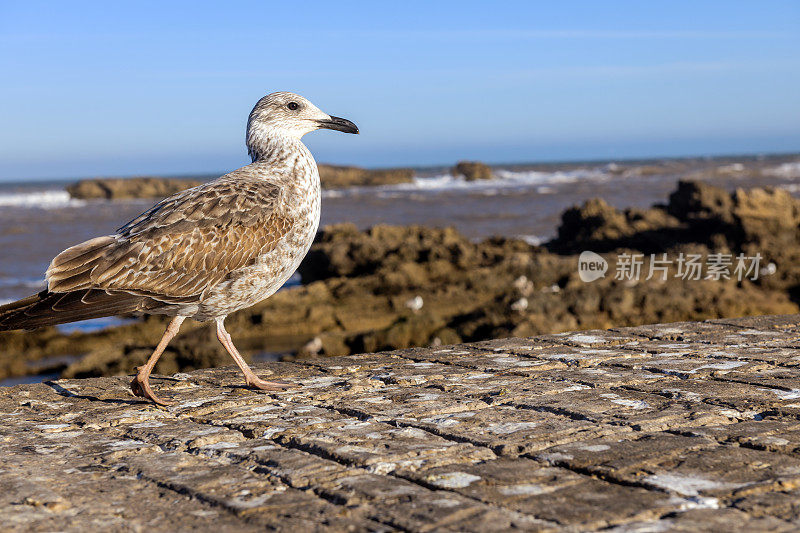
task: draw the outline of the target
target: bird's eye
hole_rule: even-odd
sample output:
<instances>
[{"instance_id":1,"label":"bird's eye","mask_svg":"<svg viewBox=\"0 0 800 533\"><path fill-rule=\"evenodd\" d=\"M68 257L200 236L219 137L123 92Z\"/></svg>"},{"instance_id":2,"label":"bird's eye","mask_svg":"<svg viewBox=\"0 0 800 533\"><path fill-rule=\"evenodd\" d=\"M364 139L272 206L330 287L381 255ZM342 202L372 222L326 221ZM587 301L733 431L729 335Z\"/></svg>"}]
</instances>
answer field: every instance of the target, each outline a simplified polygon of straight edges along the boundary
<instances>
[{"instance_id":1,"label":"bird's eye","mask_svg":"<svg viewBox=\"0 0 800 533\"><path fill-rule=\"evenodd\" d=\"M287 105L288 109L292 110L296 110L300 107L298 103L294 102L289 102Z\"/></svg>"}]
</instances>

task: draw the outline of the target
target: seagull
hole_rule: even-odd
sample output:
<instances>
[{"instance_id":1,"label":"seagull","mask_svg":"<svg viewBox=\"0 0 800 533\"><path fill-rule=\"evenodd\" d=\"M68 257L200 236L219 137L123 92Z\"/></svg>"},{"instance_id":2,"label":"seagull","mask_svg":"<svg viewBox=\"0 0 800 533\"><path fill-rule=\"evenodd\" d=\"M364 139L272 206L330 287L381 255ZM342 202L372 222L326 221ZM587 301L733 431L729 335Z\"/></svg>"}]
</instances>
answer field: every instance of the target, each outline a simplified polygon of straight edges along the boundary
<instances>
[{"instance_id":1,"label":"seagull","mask_svg":"<svg viewBox=\"0 0 800 533\"><path fill-rule=\"evenodd\" d=\"M138 369L130 385L133 394L164 406L172 403L158 397L150 387L149 380L153 367L186 318L215 322L217 337L243 373L247 386L264 390L284 390L289 384L261 380L244 361L223 324L228 314L253 305L271 296L291 277L310 248L320 223L320 177L314 158L301 139L306 134L322 128L355 134L360 132L352 121L326 114L307 99L291 92L275 92L260 99L248 117L246 143L252 162L213 181L177 193L161 201L110 235L94 238L64 250L53 259L46 272L47 288L35 295L0 307L0 330L27 329L120 314L138 313L166 315L173 317L148 361Z\"/></svg>"}]
</instances>

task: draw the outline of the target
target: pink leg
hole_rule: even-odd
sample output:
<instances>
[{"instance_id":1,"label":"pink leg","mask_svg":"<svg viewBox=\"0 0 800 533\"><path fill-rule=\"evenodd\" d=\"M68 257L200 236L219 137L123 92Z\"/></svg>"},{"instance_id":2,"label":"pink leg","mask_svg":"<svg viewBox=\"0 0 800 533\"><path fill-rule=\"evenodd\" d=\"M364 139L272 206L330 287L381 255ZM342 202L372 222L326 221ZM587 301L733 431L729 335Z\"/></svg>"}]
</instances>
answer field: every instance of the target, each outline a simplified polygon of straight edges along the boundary
<instances>
[{"instance_id":1,"label":"pink leg","mask_svg":"<svg viewBox=\"0 0 800 533\"><path fill-rule=\"evenodd\" d=\"M231 338L224 326L224 319L217 319L217 338L226 349L242 372L243 372L247 386L257 388L263 390L283 390L292 386L291 384L276 382L262 380L254 373L241 356L233 343Z\"/></svg>"},{"instance_id":2,"label":"pink leg","mask_svg":"<svg viewBox=\"0 0 800 533\"><path fill-rule=\"evenodd\" d=\"M161 340L145 365L138 368L137 375L132 381L130 386L134 395L149 399L155 403L163 406L170 405L174 402L169 402L158 397L154 394L149 384L149 376L158 360L171 340L176 336L185 317L175 316L168 326Z\"/></svg>"}]
</instances>

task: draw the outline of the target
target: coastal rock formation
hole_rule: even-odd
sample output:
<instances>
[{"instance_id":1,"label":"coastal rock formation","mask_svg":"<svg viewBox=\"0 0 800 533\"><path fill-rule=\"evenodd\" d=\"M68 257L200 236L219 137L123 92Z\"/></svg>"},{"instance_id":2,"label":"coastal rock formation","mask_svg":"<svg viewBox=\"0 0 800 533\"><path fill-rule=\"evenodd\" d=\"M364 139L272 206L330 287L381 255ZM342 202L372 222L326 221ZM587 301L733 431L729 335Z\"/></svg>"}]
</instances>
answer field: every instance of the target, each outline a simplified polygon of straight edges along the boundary
<instances>
[{"instance_id":1,"label":"coastal rock formation","mask_svg":"<svg viewBox=\"0 0 800 533\"><path fill-rule=\"evenodd\" d=\"M413 170L408 168L388 169L366 169L358 167L319 164L320 179L322 187L328 189L333 189L357 186L389 185L412 182L414 174Z\"/></svg>"},{"instance_id":2,"label":"coastal rock formation","mask_svg":"<svg viewBox=\"0 0 800 533\"><path fill-rule=\"evenodd\" d=\"M457 163L451 172L454 176L463 176L467 181L484 180L493 179L493 174L491 168L487 165L481 162L473 161L462 161Z\"/></svg>"},{"instance_id":3,"label":"coastal rock formation","mask_svg":"<svg viewBox=\"0 0 800 533\"><path fill-rule=\"evenodd\" d=\"M76 183L66 187L67 192L75 199L107 199L112 200L142 198L161 198L203 183L203 180L192 179L151 177L136 177L132 178L104 178L80 180Z\"/></svg>"},{"instance_id":4,"label":"coastal rock formation","mask_svg":"<svg viewBox=\"0 0 800 533\"><path fill-rule=\"evenodd\" d=\"M194 179L151 177L133 177L131 178L102 178L81 180L66 187L67 192L75 199L103 199L114 200L144 198L161 198L191 187L205 183L205 179ZM339 166L320 164L319 169L322 188L330 189L360 186L388 185L411 182L415 172L410 168L387 169L367 169L349 166ZM211 179L217 176L207 176Z\"/></svg>"},{"instance_id":5,"label":"coastal rock formation","mask_svg":"<svg viewBox=\"0 0 800 533\"><path fill-rule=\"evenodd\" d=\"M782 191L767 189L740 190L730 194L702 183L681 183L665 207L619 210L598 199L565 211L557 238L540 248L514 238L491 238L475 243L452 228L377 226L362 232L350 224L331 226L321 231L300 270L303 286L282 290L263 303L231 315L226 324L246 358L258 361L281 355L285 359L318 355L342 355L381 350L647 323L798 312L800 293L800 208L798 201ZM164 328L162 317L154 317L95 333L60 334L55 328L26 333L14 332L0 334L0 378L40 372L59 372L68 377L125 374L144 361ZM735 275L716 279L686 279L678 275L677 264L650 276L651 254L675 256L681 253L707 257L713 253L760 255L760 277L738 280ZM231 362L215 341L212 326L187 322L156 368L161 374ZM577 254L586 249L601 253L610 266L604 277L590 283L582 281L577 270ZM626 278L615 271L622 253L641 255L640 276Z\"/></svg>"},{"instance_id":6,"label":"coastal rock formation","mask_svg":"<svg viewBox=\"0 0 800 533\"><path fill-rule=\"evenodd\" d=\"M630 248L650 253L663 252L678 245L701 244L714 249L749 251L759 248L773 257L782 255L789 249L800 248L800 201L784 190L771 188L738 189L730 193L721 188L696 181L680 181L676 190L669 197L667 206L655 206L649 209L627 209L623 211L609 205L601 199L593 199L563 212L557 238L547 244L548 249L562 253L577 253L586 249L603 252L624 248Z\"/></svg>"},{"instance_id":7,"label":"coastal rock formation","mask_svg":"<svg viewBox=\"0 0 800 533\"><path fill-rule=\"evenodd\" d=\"M699 181L692 181L680 180L676 190L670 194L667 210L670 214L681 220L689 222L695 222L709 220L726 223L733 222L732 213L733 203L730 193L720 188L711 186Z\"/></svg>"},{"instance_id":8,"label":"coastal rock formation","mask_svg":"<svg viewBox=\"0 0 800 533\"><path fill-rule=\"evenodd\" d=\"M595 198L587 201L580 207L576 206L568 209L562 214L561 223L558 229L557 238L547 244L550 248L561 253L579 253L584 250L589 249L599 252L606 252L622 245L637 249L647 249L656 241L669 238L675 229L680 227L680 221L662 208L620 210L609 205L603 199Z\"/></svg>"}]
</instances>

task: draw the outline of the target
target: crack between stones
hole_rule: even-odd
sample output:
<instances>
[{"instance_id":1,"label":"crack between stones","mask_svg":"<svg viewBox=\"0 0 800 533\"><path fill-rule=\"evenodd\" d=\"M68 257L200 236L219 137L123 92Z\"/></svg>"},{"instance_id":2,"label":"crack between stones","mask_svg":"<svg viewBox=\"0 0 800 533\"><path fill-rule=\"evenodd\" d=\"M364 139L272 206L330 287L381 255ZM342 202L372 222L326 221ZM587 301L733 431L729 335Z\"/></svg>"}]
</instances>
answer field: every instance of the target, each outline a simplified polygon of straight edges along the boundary
<instances>
[{"instance_id":1,"label":"crack between stones","mask_svg":"<svg viewBox=\"0 0 800 533\"><path fill-rule=\"evenodd\" d=\"M580 475L599 479L612 484L639 488L685 499L682 495L643 483L616 478L600 472L594 471L590 468L572 467L567 463L558 461L550 464ZM495 454L499 455L496 449L490 446L471 440L466 437L458 437L444 434L429 428L398 420L390 421L400 427L411 427L422 430L453 442L466 443L491 450ZM498 405L509 405L519 409L529 409L540 412L545 412L567 417L574 420L583 420L591 422L598 421L581 414L562 409L545 406L535 407L516 404L512 402L502 402ZM323 405L318 406L350 416L354 416L362 420L374 418L374 416L351 408L337 408ZM715 439L714 442L720 446L731 447L739 446L766 451L772 451L752 445L729 442L722 442ZM753 386L753 384L737 380L729 380L709 375L710 379L723 382L735 382ZM661 394L638 390L633 386L622 386L621 389L661 396ZM532 453L524 452L519 455L539 462ZM704 400L701 402L710 406L734 408L728 405L709 403ZM678 514L685 511L671 511L663 515ZM794 455L784 452L777 452L790 457ZM647 433L631 428L635 433ZM725 504L725 508L735 508L734 506ZM452 366L465 367L453 362ZM667 433L678 433L668 429ZM622 426L626 426L623 421L619 421ZM611 391L617 387L608 387ZM764 415L765 411L759 414Z\"/></svg>"},{"instance_id":2,"label":"crack between stones","mask_svg":"<svg viewBox=\"0 0 800 533\"><path fill-rule=\"evenodd\" d=\"M588 468L571 466L565 461L547 462L549 464L582 476L598 479L614 485L638 488L651 492L655 492L689 501L685 496L641 482L630 481ZM497 455L500 455L494 447L463 437L458 437L441 433L433 429L398 420L390 421L398 427L412 427L432 434L453 442L466 443L479 447L488 449ZM516 404L512 401L501 405L510 405L519 409L530 409L536 411L550 413L576 420L597 421L587 416L565 410L545 406L537 407ZM363 420L375 419L375 416L350 408L339 408L318 404L317 406ZM421 482L401 476L395 476L435 490L442 490L434 485ZM671 515L678 515L691 509L667 511L658 519ZM535 461L540 464L534 453L524 452L518 455ZM727 447L737 447L740 443L729 443L721 442L715 439L717 445ZM647 434L621 422L620 425L630 427L636 433ZM631 388L631 390L648 394L659 395L652 393ZM731 504L725 503L724 508L736 508ZM621 524L612 524L606 527L614 527ZM473 498L482 503L487 503L479 499ZM541 519L534 514L534 518ZM759 449L753 446L744 446ZM559 525L568 525L559 522Z\"/></svg>"},{"instance_id":3,"label":"crack between stones","mask_svg":"<svg viewBox=\"0 0 800 533\"><path fill-rule=\"evenodd\" d=\"M260 525L249 517L238 510L228 505L223 501L197 492L186 486L158 479L143 473L137 469L133 469L126 465L121 465L118 469L136 475L138 478L143 479L163 489L169 490L181 495L187 496L192 499L198 501L215 508L221 509L228 513L253 525Z\"/></svg>"},{"instance_id":4,"label":"crack between stones","mask_svg":"<svg viewBox=\"0 0 800 533\"><path fill-rule=\"evenodd\" d=\"M737 379L726 378L719 376L710 376L710 379L724 383L737 383L768 390L776 390L786 392L792 392L792 389L778 386L760 385L748 381Z\"/></svg>"},{"instance_id":5,"label":"crack between stones","mask_svg":"<svg viewBox=\"0 0 800 533\"><path fill-rule=\"evenodd\" d=\"M422 482L418 480L388 472L389 476L404 480L427 489L446 492L471 500L491 508L545 522L553 523L546 519L497 505L451 490ZM346 467L355 469L367 473L372 473L365 468L352 464L316 447L293 443L293 439L282 441L271 438L269 440L282 448L299 450L320 458L329 460ZM222 502L218 502L213 499L204 497L178 485L173 487L171 483L149 478L140 472L135 473L140 476L167 489L201 499L206 503L222 506L226 511L236 513ZM48 383L57 393L65 397L95 401L110 401L90 396L80 396L54 383ZM243 432L226 424L205 423L190 416L185 417L198 425L221 427L240 433L245 439L253 440ZM311 488L315 495L332 504L342 507L340 500L335 494L329 494L319 493L316 489ZM382 518L369 516L370 518L380 523L406 531L406 529L394 523L388 523ZM275 476L290 487L297 489L283 476L271 473L266 465L261 465L266 472ZM245 460L222 452L214 453L218 456L223 455L239 464L243 464ZM315 405L324 409L349 416L353 416L330 406L322 405ZM375 417L361 413L357 418L362 419ZM439 435L440 437L453 442L459 441ZM431 434L437 435L422 428L416 428ZM492 451L490 447L484 446L479 447ZM396 420L391 422L396 426L400 427ZM125 403L139 403L135 401L125 401ZM177 420L180 416L172 416ZM199 450L195 455L202 454ZM474 445L473 443L464 441L469 444ZM164 445L158 445L163 449ZM188 451L184 453L195 453Z\"/></svg>"},{"instance_id":6,"label":"crack between stones","mask_svg":"<svg viewBox=\"0 0 800 533\"><path fill-rule=\"evenodd\" d=\"M582 476L601 480L615 485L641 488L653 492L663 493L672 496L683 498L680 494L673 494L668 491L646 485L614 478L594 472L588 469L574 468L566 464L548 463L548 466L556 466L565 470ZM483 500L454 491L447 490L430 483L393 473L388 473L393 477L411 482L428 489L440 491L444 490L489 506L501 509L509 512L518 513L539 520L551 522L550 520L504 507L497 506ZM487 449L498 455L496 451L490 446L464 438L462 439L449 435L440 434L427 428L397 420L390 421L398 427L413 427L452 442L470 444L476 447ZM349 408L343 409L325 405L315 405L319 407L348 416L354 416L361 420L374 420L375 416ZM300 446L296 448L350 467L361 468L353 465L349 465L324 451L324 455L315 454L309 450ZM538 464L544 466L533 454L523 453L518 455L532 460ZM560 522L555 523L565 527L570 525ZM620 522L607 527L613 527L625 522ZM514 406L520 408L529 408L528 406ZM667 514L683 511L669 511Z\"/></svg>"},{"instance_id":7,"label":"crack between stones","mask_svg":"<svg viewBox=\"0 0 800 533\"><path fill-rule=\"evenodd\" d=\"M662 493L672 497L686 499L682 495L641 483L627 481L621 478L617 478L585 468L573 467L565 462L553 462L552 465L582 476L597 479L620 486L640 488L652 492ZM413 427L452 442L467 443L477 447L488 449L497 455L497 451L490 446L470 440L466 437L460 438L439 433L428 428L397 420L392 420L386 423L391 423L399 427ZM591 422L597 421L583 414L562 409L545 406L534 407L507 402L500 405L510 405L516 408L529 409L540 412L545 412L569 418L573 420L583 420ZM375 419L375 416L350 408L338 408L327 405L315 404L317 406L348 416L353 416L361 420ZM410 481L427 488L443 489L416 480L393 474L393 476ZM439 364L473 370L479 370L472 367L452 362L434 361ZM540 463L531 453L523 453L519 455ZM672 510L663 515L678 514L685 511ZM415 362L430 360L404 357ZM497 374L508 370L498 372L491 369L481 371ZM470 498L480 502L486 504L482 499ZM342 463L334 457L329 458L334 461ZM502 508L515 513L512 509ZM634 428L630 428L635 432L640 432ZM533 514L533 518L542 520ZM516 355L522 358L527 357Z\"/></svg>"},{"instance_id":8,"label":"crack between stones","mask_svg":"<svg viewBox=\"0 0 800 533\"><path fill-rule=\"evenodd\" d=\"M319 490L315 487L299 487L292 483L288 477L271 471L268 466L250 458L228 453L223 450L203 450L199 448L189 448L183 449L162 445L158 445L162 450L183 453L194 456L212 456L218 458L223 458L233 464L241 466L256 474L262 475L269 479L276 479L291 489L303 491L310 489L314 495L324 501L341 508L347 507L337 495ZM126 466L121 467L161 487L186 495L211 505L221 507L240 518L247 519L238 510L229 506L223 501L197 493L184 486L166 481L162 481L148 476L137 470L132 470ZM253 437L248 437L244 432L225 424L221 425L201 422L190 416L185 417L175 416L175 420L185 418L201 426L222 427L240 434L247 440L253 440ZM410 531L406 528L371 513L365 513L366 517L378 523L403 531ZM271 439L269 440L284 449L293 449ZM135 436L126 431L126 435L141 441L141 436ZM367 472L359 467L351 466L353 468ZM316 457L325 458L320 455L310 453Z\"/></svg>"},{"instance_id":9,"label":"crack between stones","mask_svg":"<svg viewBox=\"0 0 800 533\"><path fill-rule=\"evenodd\" d=\"M590 468L573 467L564 462L556 461L551 464L580 475L599 479L616 485L635 487L672 496L676 494L649 485L625 480L594 471ZM305 445L289 440L269 440L284 449L296 449L317 457L329 460L346 467L363 472L370 473L367 469L350 463L312 445ZM235 510L221 502L191 491L182 486L158 480L137 472L137 474L163 488L191 496L210 505L222 507L228 512L238 514ZM493 505L478 498L472 497L428 483L396 474L390 472L390 476L407 481L431 490L449 492L494 508L541 520L538 516L519 512L505 507ZM412 427L452 442L465 443L497 453L493 447L465 438L458 438L399 420L386 421L398 427ZM506 405L543 412L547 412L577 420L594 421L587 416L557 408L523 406L510 402ZM318 407L349 416L354 416L362 420L375 419L373 415L353 409L340 409L326 405L314 404ZM62 396L107 402L111 401L88 396L76 395L52 382L45 382ZM328 494L312 489L315 495L335 505L342 506L341 499L334 494ZM260 473L274 476L291 487L297 489L283 476L270 472L267 466L257 463L256 467ZM490 369L477 369L471 366L450 362L435 361L439 364L488 372L496 374L510 371L497 371ZM252 439L240 431L226 424L213 424L200 422L191 417L186 417L194 422L203 425L226 428L241 433L246 439ZM223 455L241 464L245 464L245 459L220 451L217 455ZM740 380L710 377L720 382L752 384ZM370 516L374 521L393 527L400 527L382 519ZM540 462L531 453L521 453L521 456ZM415 362L422 360L411 357L400 357L406 361ZM116 402L130 404L139 402L113 400ZM516 355L523 360L530 357ZM301 361L296 361L306 366L312 366ZM717 442L723 446L730 445ZM199 454L204 452L187 452ZM671 511L664 515L675 513Z\"/></svg>"},{"instance_id":10,"label":"crack between stones","mask_svg":"<svg viewBox=\"0 0 800 533\"><path fill-rule=\"evenodd\" d=\"M216 508L221 508L226 512L252 523L247 517L221 500L206 496L185 486L158 479L143 473L139 469L135 469L123 464L118 469L135 475L159 487L191 498ZM267 466L255 461L219 451L214 451L213 455L218 458L223 457L235 464L244 466L253 472L271 478L276 478L289 487L296 490L306 490L293 485L286 476L282 476L269 470ZM137 404L142 402L137 400L111 400L103 399L90 395L82 395L76 394L52 382L44 382L62 397L109 403ZM196 456L209 455L207 451L196 449L180 449L176 446L172 447L165 444L159 444L142 440L141 435L136 435L127 430L122 434L135 439L150 444L154 444L164 451L183 453ZM201 426L222 427L240 434L246 439L253 440L242 431L224 424L220 425L202 422L190 416L182 416L167 411L175 421L185 418ZM311 487L312 492L320 499L338 507L346 507L337 495L318 491L315 487ZM410 531L400 525L386 520L385 518L367 513L367 518L383 525L391 527L401 531ZM368 473L366 469L331 459L340 464ZM270 441L286 449L294 449L280 442L270 439ZM308 452L298 447L300 450L320 458L326 458L321 455Z\"/></svg>"},{"instance_id":11,"label":"crack between stones","mask_svg":"<svg viewBox=\"0 0 800 533\"><path fill-rule=\"evenodd\" d=\"M270 437L271 442L287 450L299 450L318 458L328 460L345 467L356 470L363 474L375 474L364 467L353 464L313 445L305 445L298 443L292 438L284 440L277 440ZM514 514L547 523L554 524L551 520L546 519L501 506L467 495L408 477L391 472L384 475L409 482L426 489L450 493L486 506L492 509ZM290 487L299 490L305 490L293 485L287 477L270 471L268 466L254 460L255 467L277 478ZM316 488L310 487L313 493L319 497L333 504L342 507L346 506L341 502L340 497L333 493L318 492ZM199 425L206 425L216 427L221 427L238 432L246 439L252 440L256 437L249 437L243 432L226 424L203 423L190 417L186 417ZM223 450L214 451L214 455L222 455L238 464L244 464L248 460L228 453ZM385 525L405 531L409 530L393 522L387 522L385 517L373 516L370 513L369 518ZM318 405L316 406L335 412L340 412L336 409L326 406ZM197 454L203 453L198 449ZM480 446L484 448L491 449L485 446Z\"/></svg>"},{"instance_id":12,"label":"crack between stones","mask_svg":"<svg viewBox=\"0 0 800 533\"><path fill-rule=\"evenodd\" d=\"M703 398L695 403L678 400L672 397L669 392L654 392L637 388L636 385L622 385L620 388L627 391L653 395L669 399L686 406L690 406L698 404L702 404L703 406L724 408L741 412L738 408L731 404L727 403L723 400L717 400L713 398ZM764 410L755 415L763 417L767 415L771 408L760 406L756 406ZM741 421L751 420L752 419L742 418Z\"/></svg>"}]
</instances>

